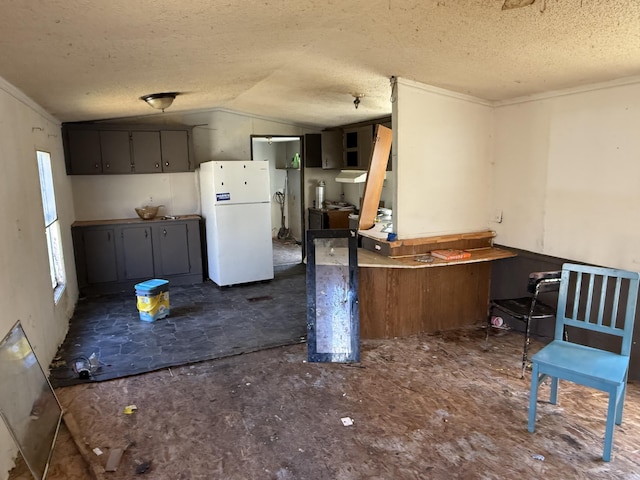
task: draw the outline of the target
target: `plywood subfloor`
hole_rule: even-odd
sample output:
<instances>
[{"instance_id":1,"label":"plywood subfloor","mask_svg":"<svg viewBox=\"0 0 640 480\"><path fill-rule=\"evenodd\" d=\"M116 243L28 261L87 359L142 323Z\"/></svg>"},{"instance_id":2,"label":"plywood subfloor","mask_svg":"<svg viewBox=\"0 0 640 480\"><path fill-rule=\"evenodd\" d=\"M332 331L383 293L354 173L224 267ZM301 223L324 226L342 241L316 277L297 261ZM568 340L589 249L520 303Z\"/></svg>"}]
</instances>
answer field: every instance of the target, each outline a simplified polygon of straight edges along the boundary
<instances>
[{"instance_id":1,"label":"plywood subfloor","mask_svg":"<svg viewBox=\"0 0 640 480\"><path fill-rule=\"evenodd\" d=\"M526 432L529 381L518 378L522 335L510 333L491 338L489 349L484 351L484 332L480 329L467 329L449 333L393 340L367 341L362 344L362 362L355 366L306 363L306 346L294 345L106 382L62 388L56 391L65 409L74 415L89 449L98 447L106 453L94 460L105 463L109 449L125 446L130 439L136 443L125 452L118 471L104 476L114 480L135 478L190 479L516 479L553 478L626 479L639 478L640 466L640 385L630 384L623 425L616 428L612 463L601 462L606 395L567 383L561 384L560 405L540 404L536 434ZM84 480L91 477L64 429L54 455L49 480ZM139 477L133 473L137 465L150 460L151 470ZM138 409L131 415L124 415L123 408L134 403ZM353 426L342 426L342 417L353 418Z\"/></svg>"}]
</instances>

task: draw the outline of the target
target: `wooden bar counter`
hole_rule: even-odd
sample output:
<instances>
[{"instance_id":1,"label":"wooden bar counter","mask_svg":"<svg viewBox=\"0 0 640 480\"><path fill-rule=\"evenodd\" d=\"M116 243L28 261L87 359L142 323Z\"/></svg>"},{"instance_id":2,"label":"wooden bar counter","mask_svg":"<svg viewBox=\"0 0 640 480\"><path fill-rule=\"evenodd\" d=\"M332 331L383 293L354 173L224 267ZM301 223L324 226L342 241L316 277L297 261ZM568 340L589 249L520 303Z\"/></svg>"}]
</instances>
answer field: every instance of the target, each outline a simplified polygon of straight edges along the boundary
<instances>
[{"instance_id":1,"label":"wooden bar counter","mask_svg":"<svg viewBox=\"0 0 640 480\"><path fill-rule=\"evenodd\" d=\"M490 291L491 261L516 256L508 250L491 247L494 232L479 232L475 234L450 235L393 242L368 238L363 235L362 244L367 247L358 250L360 333L362 339L381 339L407 336L419 333L429 333L479 323L486 319ZM435 259L429 264L421 260L432 250L443 248L460 248L472 253L470 258L450 261ZM374 253L380 251L391 254Z\"/></svg>"}]
</instances>

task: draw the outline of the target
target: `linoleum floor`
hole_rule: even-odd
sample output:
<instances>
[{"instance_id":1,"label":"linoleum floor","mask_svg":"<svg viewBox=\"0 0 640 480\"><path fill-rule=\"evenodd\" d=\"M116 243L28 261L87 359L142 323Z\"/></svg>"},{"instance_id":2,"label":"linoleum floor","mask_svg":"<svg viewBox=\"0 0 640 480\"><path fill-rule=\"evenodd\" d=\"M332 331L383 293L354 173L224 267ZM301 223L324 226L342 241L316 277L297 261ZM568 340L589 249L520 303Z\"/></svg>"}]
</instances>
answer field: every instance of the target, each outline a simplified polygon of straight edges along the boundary
<instances>
[{"instance_id":1,"label":"linoleum floor","mask_svg":"<svg viewBox=\"0 0 640 480\"><path fill-rule=\"evenodd\" d=\"M275 267L275 277L272 281L220 288L210 281L186 286L169 286L170 313L168 317L151 322L142 321L137 310L135 293L127 293L84 298L78 302L67 336L51 366L51 384L56 387L106 380L149 372L160 369L255 351L266 348L303 342L306 338L306 302L305 265L299 263ZM90 379L81 379L75 365L85 363L93 353L99 359L99 366L91 371Z\"/></svg>"}]
</instances>

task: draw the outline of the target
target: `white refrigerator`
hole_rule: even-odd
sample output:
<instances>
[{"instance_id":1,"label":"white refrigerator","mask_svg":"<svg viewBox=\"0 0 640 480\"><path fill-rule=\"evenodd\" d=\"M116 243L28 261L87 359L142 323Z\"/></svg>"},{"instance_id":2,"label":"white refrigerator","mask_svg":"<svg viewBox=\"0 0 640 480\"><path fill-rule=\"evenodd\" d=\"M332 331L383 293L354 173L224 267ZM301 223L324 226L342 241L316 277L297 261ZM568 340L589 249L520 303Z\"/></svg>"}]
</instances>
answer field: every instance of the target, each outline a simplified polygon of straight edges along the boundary
<instances>
[{"instance_id":1,"label":"white refrigerator","mask_svg":"<svg viewBox=\"0 0 640 480\"><path fill-rule=\"evenodd\" d=\"M209 161L200 164L199 171L201 202L201 210L205 223L207 251L208 273L210 279L220 286L225 286L272 279L274 275L273 265L269 167L268 161Z\"/></svg>"}]
</instances>

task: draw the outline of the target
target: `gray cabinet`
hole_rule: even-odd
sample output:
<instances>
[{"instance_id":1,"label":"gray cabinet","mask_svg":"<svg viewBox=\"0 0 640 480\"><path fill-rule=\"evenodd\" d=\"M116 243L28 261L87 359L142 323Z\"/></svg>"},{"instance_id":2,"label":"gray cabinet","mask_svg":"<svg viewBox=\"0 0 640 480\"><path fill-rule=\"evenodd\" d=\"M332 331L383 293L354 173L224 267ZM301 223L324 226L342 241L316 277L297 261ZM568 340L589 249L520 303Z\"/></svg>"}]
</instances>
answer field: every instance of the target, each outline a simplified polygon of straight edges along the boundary
<instances>
[{"instance_id":1,"label":"gray cabinet","mask_svg":"<svg viewBox=\"0 0 640 480\"><path fill-rule=\"evenodd\" d=\"M116 237L114 228L89 228L84 231L76 238L74 235L74 245L78 244L79 248L76 251L76 264L80 266L78 273L86 282L94 284L99 284L117 281L118 277L116 254Z\"/></svg>"},{"instance_id":2,"label":"gray cabinet","mask_svg":"<svg viewBox=\"0 0 640 480\"><path fill-rule=\"evenodd\" d=\"M113 124L64 124L62 130L67 173L71 175L148 173L193 171L195 166L191 159L191 127L178 128L143 125L130 126Z\"/></svg>"},{"instance_id":3,"label":"gray cabinet","mask_svg":"<svg viewBox=\"0 0 640 480\"><path fill-rule=\"evenodd\" d=\"M180 172L193 170L190 165L189 154L189 135L187 131L175 130L161 130L160 135L163 172Z\"/></svg>"},{"instance_id":4,"label":"gray cabinet","mask_svg":"<svg viewBox=\"0 0 640 480\"><path fill-rule=\"evenodd\" d=\"M160 140L160 132L156 131L131 131L132 152L134 167L136 173L153 173L162 172L162 160Z\"/></svg>"},{"instance_id":5,"label":"gray cabinet","mask_svg":"<svg viewBox=\"0 0 640 480\"><path fill-rule=\"evenodd\" d=\"M65 137L66 143L65 153L68 167L74 174L85 175L98 174L102 173L102 159L100 141L100 136L98 131L84 130L70 130Z\"/></svg>"},{"instance_id":6,"label":"gray cabinet","mask_svg":"<svg viewBox=\"0 0 640 480\"><path fill-rule=\"evenodd\" d=\"M159 276L165 276L187 274L191 268L190 261L188 224L180 223L178 224L167 224L155 226L153 234L155 248L154 252L155 270Z\"/></svg>"},{"instance_id":7,"label":"gray cabinet","mask_svg":"<svg viewBox=\"0 0 640 480\"><path fill-rule=\"evenodd\" d=\"M131 160L129 133L126 131L99 131L100 140L100 144L102 168L102 173L116 174L131 173L133 169L132 158Z\"/></svg>"},{"instance_id":8,"label":"gray cabinet","mask_svg":"<svg viewBox=\"0 0 640 480\"><path fill-rule=\"evenodd\" d=\"M72 228L72 232L79 288L84 294L107 293L131 290L136 283L153 278L161 278L169 280L171 284L187 284L203 282L202 244L201 240L200 217L191 215L175 220L164 220L160 219L147 221L132 219L122 223L110 221L100 222L76 222Z\"/></svg>"},{"instance_id":9,"label":"gray cabinet","mask_svg":"<svg viewBox=\"0 0 640 480\"><path fill-rule=\"evenodd\" d=\"M121 266L122 278L126 280L150 278L154 276L154 269L151 227L143 226L123 226L120 230L120 236L122 244Z\"/></svg>"}]
</instances>

